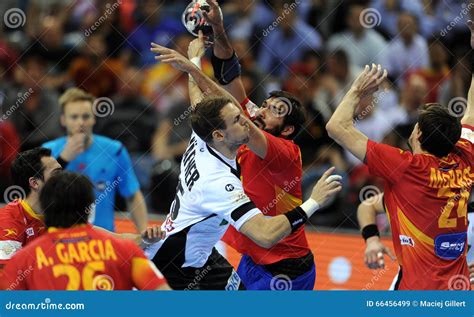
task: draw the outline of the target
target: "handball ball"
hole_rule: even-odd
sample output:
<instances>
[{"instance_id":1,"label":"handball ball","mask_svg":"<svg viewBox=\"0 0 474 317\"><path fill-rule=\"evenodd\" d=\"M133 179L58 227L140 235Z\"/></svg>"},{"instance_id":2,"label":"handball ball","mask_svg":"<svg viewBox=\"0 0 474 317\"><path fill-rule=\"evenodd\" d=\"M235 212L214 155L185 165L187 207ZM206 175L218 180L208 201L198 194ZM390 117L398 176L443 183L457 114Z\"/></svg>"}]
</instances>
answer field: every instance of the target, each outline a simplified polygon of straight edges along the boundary
<instances>
[{"instance_id":1,"label":"handball ball","mask_svg":"<svg viewBox=\"0 0 474 317\"><path fill-rule=\"evenodd\" d=\"M212 29L210 25L206 21L202 13L204 11L209 12L210 8L208 3L204 0L195 0L190 3L186 8L182 15L182 23L190 33L197 37L199 31L202 31L204 35L212 35ZM222 12L219 13L222 15Z\"/></svg>"}]
</instances>

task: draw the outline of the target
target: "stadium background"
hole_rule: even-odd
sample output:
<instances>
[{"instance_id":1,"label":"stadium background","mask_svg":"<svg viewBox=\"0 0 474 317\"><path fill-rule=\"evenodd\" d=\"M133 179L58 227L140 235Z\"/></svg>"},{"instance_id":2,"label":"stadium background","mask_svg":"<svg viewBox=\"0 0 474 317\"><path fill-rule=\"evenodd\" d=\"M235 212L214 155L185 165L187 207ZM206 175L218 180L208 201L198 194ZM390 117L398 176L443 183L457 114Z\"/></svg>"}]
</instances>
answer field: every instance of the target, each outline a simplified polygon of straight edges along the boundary
<instances>
[{"instance_id":1,"label":"stadium background","mask_svg":"<svg viewBox=\"0 0 474 317\"><path fill-rule=\"evenodd\" d=\"M390 77L379 94L356 115L355 122L373 140L406 148L406 140L415 122L419 105L426 102L440 102L449 106L455 115L462 115L471 76L472 59L468 45L469 33L465 23L474 4L466 0L394 0L348 1L330 0L260 1L243 0L239 1L220 1L224 14L226 27L242 64L244 84L252 100L259 104L272 89L286 89L301 98L308 115L304 130L295 140L301 147L304 169L303 190L307 195L313 183L329 165L334 165L344 177L345 188L332 205L313 216L307 235L317 263L317 289L386 289L396 273L396 264L388 263L386 270L370 271L363 266L364 244L357 231L356 210L362 200L380 192L383 186L380 181L369 176L366 168L329 139L325 130L325 124L361 67L370 62L380 63L390 71ZM155 63L149 48L151 40L185 53L191 37L180 22L181 14L189 1L129 0L105 1L79 0L5 0L0 3L1 28L0 33L0 101L1 105L0 136L0 185L4 202L11 197L10 165L17 152L28 149L65 134L59 123L58 96L67 88L77 86L99 97L94 109L98 119L95 132L122 141L132 155L135 169L146 197L151 218L159 223L173 198L180 159L190 134L187 83L187 77L168 66ZM128 219L118 219L118 231L134 230ZM238 256L233 250L227 250L232 265L238 263ZM205 60L202 68L212 77L212 66ZM123 210L126 206L118 196L115 209ZM379 220L381 228L388 231L383 215Z\"/></svg>"}]
</instances>

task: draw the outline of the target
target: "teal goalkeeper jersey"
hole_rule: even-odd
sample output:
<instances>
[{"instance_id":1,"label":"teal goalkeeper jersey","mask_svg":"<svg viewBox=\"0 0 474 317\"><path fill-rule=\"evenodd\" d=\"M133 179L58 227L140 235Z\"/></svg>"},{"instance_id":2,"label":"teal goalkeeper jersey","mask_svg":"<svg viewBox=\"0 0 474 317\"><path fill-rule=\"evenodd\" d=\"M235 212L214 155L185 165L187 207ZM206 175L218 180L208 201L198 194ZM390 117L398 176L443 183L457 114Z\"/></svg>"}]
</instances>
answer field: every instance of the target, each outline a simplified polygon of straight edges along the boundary
<instances>
[{"instance_id":1,"label":"teal goalkeeper jersey","mask_svg":"<svg viewBox=\"0 0 474 317\"><path fill-rule=\"evenodd\" d=\"M134 195L139 189L139 184L135 174L131 160L128 152L121 142L99 135L93 135L93 143L88 149L79 155L72 161L68 163L66 170L80 173L89 177L94 184L96 197L95 202L96 206L94 214L90 218L90 222L107 230L114 231L114 203L117 190L123 197L128 198ZM67 137L62 137L44 144L43 147L51 149L53 157L58 158L67 143Z\"/></svg>"}]
</instances>

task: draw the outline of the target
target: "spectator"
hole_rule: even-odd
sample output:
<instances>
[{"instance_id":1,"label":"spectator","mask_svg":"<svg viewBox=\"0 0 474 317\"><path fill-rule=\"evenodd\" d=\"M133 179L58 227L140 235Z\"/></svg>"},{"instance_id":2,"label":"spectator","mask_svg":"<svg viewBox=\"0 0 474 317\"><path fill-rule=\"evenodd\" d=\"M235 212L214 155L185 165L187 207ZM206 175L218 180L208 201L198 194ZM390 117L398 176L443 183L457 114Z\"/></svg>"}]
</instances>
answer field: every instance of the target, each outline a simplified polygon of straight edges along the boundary
<instances>
[{"instance_id":1,"label":"spectator","mask_svg":"<svg viewBox=\"0 0 474 317\"><path fill-rule=\"evenodd\" d=\"M386 52L387 44L381 35L371 28L362 25L360 17L365 7L357 4L352 4L349 8L348 15L346 20L349 30L332 36L329 39L327 46L330 52L340 49L344 50L349 57L350 63L361 67L373 63L382 63L383 59L383 54Z\"/></svg>"},{"instance_id":2,"label":"spectator","mask_svg":"<svg viewBox=\"0 0 474 317\"><path fill-rule=\"evenodd\" d=\"M439 88L445 81L449 79L450 72L448 62L448 56L445 47L439 40L435 39L429 42L429 52L430 62L429 66L424 68L420 68L408 74L408 78L415 75L420 76L426 81L428 88L427 96L425 102L430 103L437 102L438 98Z\"/></svg>"},{"instance_id":3,"label":"spectator","mask_svg":"<svg viewBox=\"0 0 474 317\"><path fill-rule=\"evenodd\" d=\"M414 69L423 68L427 67L429 63L429 58L427 42L422 36L417 33L418 28L417 18L413 15L407 12L405 12L399 15L398 23L399 35L390 42L386 51L384 64L391 78L398 79L402 77L407 72Z\"/></svg>"},{"instance_id":4,"label":"spectator","mask_svg":"<svg viewBox=\"0 0 474 317\"><path fill-rule=\"evenodd\" d=\"M319 34L296 15L296 11L289 6L285 8L282 3L278 2L280 4L275 6L275 13L278 19L263 32L264 36L258 58L258 62L260 66L265 73L280 77L285 76L288 72L288 66L301 58L304 52L310 49L316 50L321 48L322 44L322 39ZM280 21L276 29L272 26L279 21Z\"/></svg>"}]
</instances>

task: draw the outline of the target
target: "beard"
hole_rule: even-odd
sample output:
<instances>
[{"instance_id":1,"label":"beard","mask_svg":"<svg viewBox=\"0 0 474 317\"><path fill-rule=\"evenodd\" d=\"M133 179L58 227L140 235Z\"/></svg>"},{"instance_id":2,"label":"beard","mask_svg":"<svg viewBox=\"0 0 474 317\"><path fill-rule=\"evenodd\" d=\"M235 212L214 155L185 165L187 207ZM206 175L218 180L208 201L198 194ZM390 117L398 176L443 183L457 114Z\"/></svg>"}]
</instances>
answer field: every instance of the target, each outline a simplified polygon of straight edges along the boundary
<instances>
[{"instance_id":1,"label":"beard","mask_svg":"<svg viewBox=\"0 0 474 317\"><path fill-rule=\"evenodd\" d=\"M271 128L267 128L265 123L260 117L256 117L253 121L254 124L260 129L274 136L279 137L284 129L284 124Z\"/></svg>"}]
</instances>

